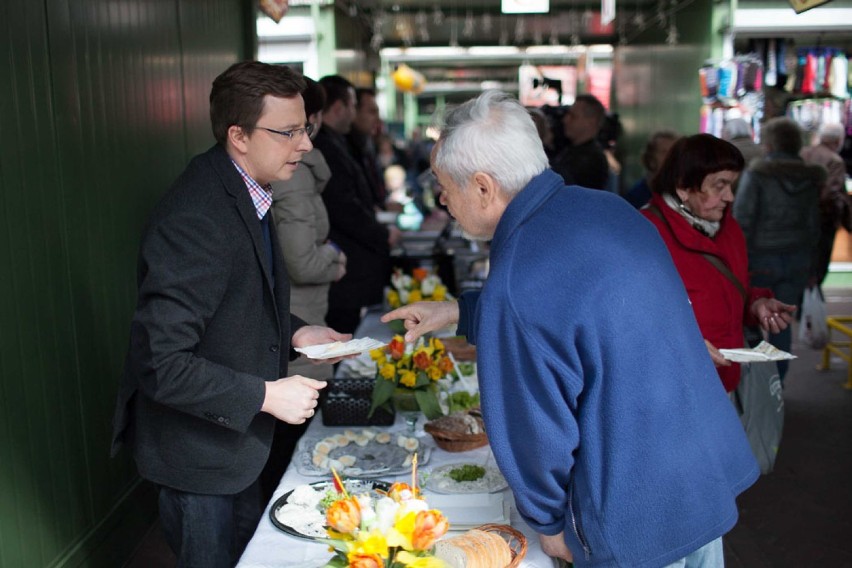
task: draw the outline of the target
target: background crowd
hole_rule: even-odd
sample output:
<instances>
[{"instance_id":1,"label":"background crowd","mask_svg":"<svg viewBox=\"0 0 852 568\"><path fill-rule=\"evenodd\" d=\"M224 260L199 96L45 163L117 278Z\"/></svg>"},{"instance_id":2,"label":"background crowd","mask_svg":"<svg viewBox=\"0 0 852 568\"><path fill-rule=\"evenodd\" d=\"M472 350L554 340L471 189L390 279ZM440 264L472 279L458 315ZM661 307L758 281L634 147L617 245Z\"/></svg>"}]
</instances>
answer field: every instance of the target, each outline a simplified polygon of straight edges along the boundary
<instances>
[{"instance_id":1,"label":"background crowd","mask_svg":"<svg viewBox=\"0 0 852 568\"><path fill-rule=\"evenodd\" d=\"M381 213L418 214L423 226L449 224L451 215L467 234L492 244L492 271L503 278L482 296L470 296L439 322L456 321L471 337L519 355L514 361L496 351L484 366L483 403L488 430L501 447L494 452L516 495L522 514L552 554L567 559L591 546L616 561L675 560L695 554L719 556L721 534L732 526L733 497L757 476L727 396L739 384L742 371L718 350L743 347L750 329L786 352L791 348L790 327L805 289L825 279L837 228L852 225L842 157L844 133L840 125L826 125L810 143L796 123L780 116L764 123L758 143L744 120L729 121L721 138L662 130L651 135L641 160L647 174L626 189L617 150L622 126L593 95L581 94L570 107L529 109L492 92L452 112L437 141L415 132L408 142L393 139L381 121L375 92L335 75L313 80L275 66L249 62L235 65L215 80L210 109L217 145L193 161L152 217L140 253L139 295L123 389L117 406L116 441L132 445L141 474L161 486L160 505L167 539L180 558L205 558L205 566L232 565L287 465L333 367L297 359L291 348L350 338L368 307L381 303L403 231ZM658 517L681 521L666 534L645 532L638 511L613 511L609 518L585 516L592 534L561 534L565 511L544 506L536 494L563 503L566 485L579 493L570 499L597 499L595 484L636 470L623 440L637 439L630 413L656 417L656 463L646 469L645 497ZM613 385L639 367L659 380L652 392L683 402L678 420L632 401L647 397ZM518 407L508 371L534 368L541 344L565 372L551 378L552 367L538 369L532 395L511 426L504 419ZM521 453L523 433L561 439L557 466L531 455L527 472L505 451ZM724 484L693 476L690 489L665 477L677 460L682 473L691 463L713 461ZM622 313L595 297L602 289L622 298L640 289L629 326L618 321ZM205 458L231 464L231 469L192 479L193 463L177 468L172 458L182 463ZM687 434L716 453L675 458L670 448L683 447ZM396 313L421 334L433 317L415 307ZM624 460L566 459L581 443L606 455L624 455ZM718 498L713 506L688 508L697 488ZM558 337L583 336L578 353L550 340L556 328ZM623 416L607 426L588 418L584 404L608 416ZM533 419L538 412L566 417L541 430ZM618 350L611 352L597 335L619 330ZM565 394L564 406L540 407L552 389ZM571 314L583 314L598 330L571 328ZM570 293L553 288L580 275L588 281ZM543 240L559 243L550 256L533 246ZM211 372L220 379L200 386L193 379ZM502 120L487 129L480 117L494 115ZM559 269L546 275L534 268L542 262ZM679 484L666 504L654 498ZM701 432L702 422L718 419L713 432ZM668 353L680 341L691 356ZM611 542L603 535L619 530L624 542ZM519 329L541 334L541 342L531 342ZM548 480L535 477L542 469L560 474ZM208 186L219 188L215 198L200 197ZM205 242L203 237L214 230L224 238ZM204 533L188 530L200 522L211 529ZM581 254L574 242L595 245ZM696 376L694 385L683 385L683 376ZM545 199L554 208L538 212Z\"/></svg>"}]
</instances>

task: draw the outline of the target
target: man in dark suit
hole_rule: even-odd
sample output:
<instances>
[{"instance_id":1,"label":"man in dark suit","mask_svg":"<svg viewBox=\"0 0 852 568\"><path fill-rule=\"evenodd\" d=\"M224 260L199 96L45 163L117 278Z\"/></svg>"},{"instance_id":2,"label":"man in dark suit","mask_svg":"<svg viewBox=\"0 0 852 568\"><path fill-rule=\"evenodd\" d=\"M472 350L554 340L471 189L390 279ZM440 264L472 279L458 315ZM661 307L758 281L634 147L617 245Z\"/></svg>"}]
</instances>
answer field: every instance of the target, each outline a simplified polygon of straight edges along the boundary
<instances>
[{"instance_id":1,"label":"man in dark suit","mask_svg":"<svg viewBox=\"0 0 852 568\"><path fill-rule=\"evenodd\" d=\"M350 131L346 137L350 152L362 168L373 195L373 204L375 208L384 210L387 194L383 174L378 162L377 153L374 137L378 132L380 124L379 108L376 101L376 94L374 90L369 88L356 88L356 111Z\"/></svg>"},{"instance_id":2,"label":"man in dark suit","mask_svg":"<svg viewBox=\"0 0 852 568\"><path fill-rule=\"evenodd\" d=\"M574 104L563 115L563 127L565 136L571 141L554 159L552 169L562 176L567 185L575 185L595 189L606 189L609 176L609 165L604 151L597 138L606 117L606 111L602 103L591 94L581 94L576 97Z\"/></svg>"},{"instance_id":3,"label":"man in dark suit","mask_svg":"<svg viewBox=\"0 0 852 568\"><path fill-rule=\"evenodd\" d=\"M276 419L295 426L313 415L323 381L287 375L288 360L296 354L291 348L349 339L327 327L311 326L289 313L289 279L270 217L271 181L289 179L311 146L301 92L305 85L300 75L285 67L244 61L232 66L214 80L210 96L210 117L217 145L193 159L152 213L141 244L138 266L138 302L131 324L129 349L116 410L113 454L124 442L131 447L141 475L159 486L160 517L165 535L181 566L227 567L235 564L263 512L256 481L267 459Z\"/></svg>"},{"instance_id":4,"label":"man in dark suit","mask_svg":"<svg viewBox=\"0 0 852 568\"><path fill-rule=\"evenodd\" d=\"M353 333L360 322L360 308L381 302L383 290L390 278L390 250L399 238L400 232L395 226L387 227L376 220L375 199L363 169L350 152L345 136L350 131L356 112L355 88L345 78L335 75L323 77L320 81L326 92L326 103L323 113L323 126L313 142L325 157L332 174L322 197L328 211L330 226L329 239L340 246L347 258L347 274L339 281L332 283L329 295L329 307L326 319L329 326L344 332Z\"/></svg>"}]
</instances>

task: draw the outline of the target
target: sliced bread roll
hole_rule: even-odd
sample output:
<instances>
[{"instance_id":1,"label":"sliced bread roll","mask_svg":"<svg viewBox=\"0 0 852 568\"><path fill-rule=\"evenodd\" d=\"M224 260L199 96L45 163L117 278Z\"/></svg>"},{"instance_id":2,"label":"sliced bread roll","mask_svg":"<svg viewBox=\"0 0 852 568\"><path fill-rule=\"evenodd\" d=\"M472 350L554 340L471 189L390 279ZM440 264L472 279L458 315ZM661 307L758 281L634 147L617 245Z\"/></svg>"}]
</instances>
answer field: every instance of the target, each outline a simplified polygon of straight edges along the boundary
<instances>
[{"instance_id":1,"label":"sliced bread roll","mask_svg":"<svg viewBox=\"0 0 852 568\"><path fill-rule=\"evenodd\" d=\"M438 541L435 546L435 556L443 560L452 568L504 568L509 565L512 559L510 548L506 541L495 533L473 529L463 534Z\"/></svg>"}]
</instances>

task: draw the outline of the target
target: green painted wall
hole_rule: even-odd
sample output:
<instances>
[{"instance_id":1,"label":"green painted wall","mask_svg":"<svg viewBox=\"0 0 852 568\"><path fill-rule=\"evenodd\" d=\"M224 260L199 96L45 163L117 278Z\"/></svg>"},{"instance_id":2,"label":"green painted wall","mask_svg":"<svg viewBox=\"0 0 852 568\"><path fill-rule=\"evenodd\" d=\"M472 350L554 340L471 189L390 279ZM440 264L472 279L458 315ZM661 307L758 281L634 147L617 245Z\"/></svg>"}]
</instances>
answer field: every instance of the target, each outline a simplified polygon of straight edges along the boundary
<instances>
[{"instance_id":1,"label":"green painted wall","mask_svg":"<svg viewBox=\"0 0 852 568\"><path fill-rule=\"evenodd\" d=\"M648 29L628 46L617 46L614 59L614 74L615 106L624 126L620 152L624 157L622 180L625 189L644 175L640 160L644 145L652 132L663 128L673 129L682 134L698 133L701 102L697 71L706 60L721 52L721 36L713 20L718 25L718 11L729 9L729 2L714 3L709 0L698 0L675 14L680 42L672 46L665 44L666 32L658 29Z\"/></svg>"},{"instance_id":2,"label":"green painted wall","mask_svg":"<svg viewBox=\"0 0 852 568\"><path fill-rule=\"evenodd\" d=\"M132 551L156 511L151 487L140 484L128 452L109 459L111 420L135 296L135 254L146 213L191 156L213 143L206 111L211 79L228 65L251 53L246 18L253 23L250 5L242 0L60 0L48 2L5 0L1 4L0 75L5 86L0 93L0 420L0 567L120 566Z\"/></svg>"}]
</instances>

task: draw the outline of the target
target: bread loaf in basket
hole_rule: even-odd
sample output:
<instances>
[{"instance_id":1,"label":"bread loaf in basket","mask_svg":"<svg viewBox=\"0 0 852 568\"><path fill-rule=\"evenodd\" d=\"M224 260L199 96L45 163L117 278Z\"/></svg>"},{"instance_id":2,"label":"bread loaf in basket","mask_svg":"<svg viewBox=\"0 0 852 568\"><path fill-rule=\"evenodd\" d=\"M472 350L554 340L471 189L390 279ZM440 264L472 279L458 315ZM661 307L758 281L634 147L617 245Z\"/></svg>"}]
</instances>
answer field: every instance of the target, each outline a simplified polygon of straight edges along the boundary
<instances>
[{"instance_id":1,"label":"bread loaf in basket","mask_svg":"<svg viewBox=\"0 0 852 568\"><path fill-rule=\"evenodd\" d=\"M525 536L509 525L489 524L484 525L460 535L442 539L435 544L435 556L443 560L452 568L516 568L520 563L526 552L527 545Z\"/></svg>"}]
</instances>

